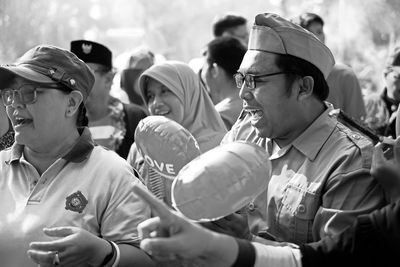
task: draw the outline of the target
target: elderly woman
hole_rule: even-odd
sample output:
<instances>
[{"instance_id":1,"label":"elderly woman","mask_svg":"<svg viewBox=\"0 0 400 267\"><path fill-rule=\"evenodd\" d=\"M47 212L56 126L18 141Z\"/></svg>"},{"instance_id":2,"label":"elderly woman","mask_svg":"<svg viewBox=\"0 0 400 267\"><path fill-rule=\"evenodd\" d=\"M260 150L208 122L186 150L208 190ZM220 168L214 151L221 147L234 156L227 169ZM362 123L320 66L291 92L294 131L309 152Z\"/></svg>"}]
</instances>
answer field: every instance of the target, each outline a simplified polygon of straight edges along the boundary
<instances>
[{"instance_id":1,"label":"elderly woman","mask_svg":"<svg viewBox=\"0 0 400 267\"><path fill-rule=\"evenodd\" d=\"M137 247L138 239L136 226L150 215L149 207L132 192L133 185L142 186L134 176L132 168L116 154L94 145L89 131L87 125L84 103L94 83L94 76L85 63L70 52L53 46L39 46L30 50L21 57L15 65L0 66L1 97L15 131L15 142L12 147L0 152L0 204L0 252L1 266L68 266L152 266L153 262L144 252Z\"/></svg>"},{"instance_id":2,"label":"elderly woman","mask_svg":"<svg viewBox=\"0 0 400 267\"><path fill-rule=\"evenodd\" d=\"M202 85L197 74L186 64L178 61L166 61L159 64L154 65L145 71L139 78L139 84L140 92L148 109L150 115L157 115L164 116L178 123L188 130L194 137L199 145L201 152L205 152L218 145L226 132L225 126L219 114L216 110L210 98L205 89ZM165 200L166 203L171 204L169 193L171 181L165 179L156 175L152 175L151 167L144 164L144 160L138 151L134 142L128 155L128 161L139 173L144 180L148 188L158 197Z\"/></svg>"}]
</instances>

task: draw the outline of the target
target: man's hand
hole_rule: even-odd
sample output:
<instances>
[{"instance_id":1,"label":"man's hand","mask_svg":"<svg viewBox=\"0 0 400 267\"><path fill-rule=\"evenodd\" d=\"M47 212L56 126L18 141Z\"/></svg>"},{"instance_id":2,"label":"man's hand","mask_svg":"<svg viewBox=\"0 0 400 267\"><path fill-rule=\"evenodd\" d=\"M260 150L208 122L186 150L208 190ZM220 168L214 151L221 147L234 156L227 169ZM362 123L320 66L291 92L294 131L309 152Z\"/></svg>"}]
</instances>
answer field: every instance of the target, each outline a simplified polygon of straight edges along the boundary
<instances>
[{"instance_id":1,"label":"man's hand","mask_svg":"<svg viewBox=\"0 0 400 267\"><path fill-rule=\"evenodd\" d=\"M155 258L157 260L187 259L201 261L206 266L230 266L235 261L238 248L235 240L231 237L214 233L184 218L174 211L170 210L165 204L151 195L150 193L139 187L135 187L133 191L151 206L152 210L158 217L149 219L139 224L138 229L139 235L142 239L140 247Z\"/></svg>"}]
</instances>

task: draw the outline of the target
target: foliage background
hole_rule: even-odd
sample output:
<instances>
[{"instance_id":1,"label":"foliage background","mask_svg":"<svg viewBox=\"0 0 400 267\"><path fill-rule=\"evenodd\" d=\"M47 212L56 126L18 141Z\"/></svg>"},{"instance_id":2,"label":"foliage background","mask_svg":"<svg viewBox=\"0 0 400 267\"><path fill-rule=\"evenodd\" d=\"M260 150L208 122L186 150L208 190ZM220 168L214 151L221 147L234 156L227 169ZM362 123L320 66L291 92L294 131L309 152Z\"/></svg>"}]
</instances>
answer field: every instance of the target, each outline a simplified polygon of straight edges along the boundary
<instances>
[{"instance_id":1,"label":"foliage background","mask_svg":"<svg viewBox=\"0 0 400 267\"><path fill-rule=\"evenodd\" d=\"M373 90L382 88L382 69L388 54L398 40L400 32L400 24L396 23L400 13L400 1L394 0L253 0L168 0L55 0L0 0L0 63L10 63L30 48L41 43L53 44L68 49L70 40L83 38L103 43L112 49L117 67L122 61L116 56L140 46L145 46L168 59L175 59L187 62L192 58L200 56L201 49L212 38L211 26L215 17L229 11L240 14L247 18L250 26L256 13L271 12L290 18L306 11L318 13L325 21L325 30L327 41L337 60L352 66L363 83L363 88Z\"/></svg>"}]
</instances>

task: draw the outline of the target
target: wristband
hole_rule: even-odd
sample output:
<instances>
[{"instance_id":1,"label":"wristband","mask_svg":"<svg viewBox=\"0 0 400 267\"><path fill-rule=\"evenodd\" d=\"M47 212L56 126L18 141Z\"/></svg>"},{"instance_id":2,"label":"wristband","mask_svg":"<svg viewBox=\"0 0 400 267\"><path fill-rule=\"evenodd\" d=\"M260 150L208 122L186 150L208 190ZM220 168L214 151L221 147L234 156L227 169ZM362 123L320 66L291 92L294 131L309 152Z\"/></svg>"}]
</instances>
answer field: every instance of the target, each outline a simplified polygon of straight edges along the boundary
<instances>
[{"instance_id":1,"label":"wristband","mask_svg":"<svg viewBox=\"0 0 400 267\"><path fill-rule=\"evenodd\" d=\"M111 246L112 250L105 258L103 262L100 266L101 267L115 267L119 264L120 258L120 251L118 245L111 241L107 240L106 240Z\"/></svg>"},{"instance_id":2,"label":"wristband","mask_svg":"<svg viewBox=\"0 0 400 267\"><path fill-rule=\"evenodd\" d=\"M108 263L114 258L115 254L115 250L111 242L107 240L106 240L111 246L112 249L110 253L106 255L106 256L103 261L100 265L100 267L107 266Z\"/></svg>"},{"instance_id":3,"label":"wristband","mask_svg":"<svg viewBox=\"0 0 400 267\"><path fill-rule=\"evenodd\" d=\"M248 241L247 240L235 239L238 245L238 254L236 259L232 267L253 267L255 263L256 254L255 249L252 244Z\"/></svg>"},{"instance_id":4,"label":"wristband","mask_svg":"<svg viewBox=\"0 0 400 267\"><path fill-rule=\"evenodd\" d=\"M113 246L113 251L115 248L115 251L116 257L114 262L111 267L117 267L120 261L120 250L117 244L111 241L109 241Z\"/></svg>"}]
</instances>

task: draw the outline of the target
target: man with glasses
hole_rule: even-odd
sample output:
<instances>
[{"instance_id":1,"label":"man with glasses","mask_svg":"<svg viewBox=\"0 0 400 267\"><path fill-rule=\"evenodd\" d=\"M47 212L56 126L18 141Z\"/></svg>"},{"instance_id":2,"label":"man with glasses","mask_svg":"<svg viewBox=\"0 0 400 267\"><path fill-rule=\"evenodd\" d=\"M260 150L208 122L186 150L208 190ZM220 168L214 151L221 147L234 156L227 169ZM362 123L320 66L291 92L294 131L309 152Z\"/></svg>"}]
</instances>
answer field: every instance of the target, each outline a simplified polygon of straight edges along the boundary
<instances>
[{"instance_id":1,"label":"man with glasses","mask_svg":"<svg viewBox=\"0 0 400 267\"><path fill-rule=\"evenodd\" d=\"M94 75L86 64L69 51L54 46L40 45L29 50L13 65L4 65L0 67L0 86L2 100L15 131L15 141L12 147L0 152L0 241L0 252L1 266L7 267L50 266L131 266L135 264L139 266L153 266L150 257L138 248L138 238L136 227L142 221L150 217L150 208L132 192L134 183L144 188L127 162L115 153L94 144L87 123L85 104L95 81Z\"/></svg>"},{"instance_id":2,"label":"man with glasses","mask_svg":"<svg viewBox=\"0 0 400 267\"><path fill-rule=\"evenodd\" d=\"M89 122L89 127L94 139L98 144L115 151L122 157L126 159L131 145L134 141L134 132L139 121L147 115L146 110L135 104L126 104L111 96L110 92L115 72L112 65L112 53L108 48L101 44L86 40L76 40L71 42L71 51L87 64L93 71L95 75L95 83L86 103Z\"/></svg>"},{"instance_id":3,"label":"man with glasses","mask_svg":"<svg viewBox=\"0 0 400 267\"><path fill-rule=\"evenodd\" d=\"M324 237L342 231L350 225L357 215L367 213L382 206L385 202L382 190L369 173L373 144L362 134L351 130L338 121L332 107L324 102L329 92L326 79L335 61L329 49L312 34L301 27L273 14L257 14L250 36L249 46L235 78L243 103L243 112L236 123L223 139L222 143L243 140L255 143L265 148L269 153L273 168L267 191L255 197L253 201L247 205L246 211L250 228L254 239L264 243L260 236L279 242L290 242L298 244L316 241Z\"/></svg>"}]
</instances>

